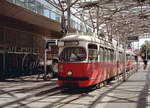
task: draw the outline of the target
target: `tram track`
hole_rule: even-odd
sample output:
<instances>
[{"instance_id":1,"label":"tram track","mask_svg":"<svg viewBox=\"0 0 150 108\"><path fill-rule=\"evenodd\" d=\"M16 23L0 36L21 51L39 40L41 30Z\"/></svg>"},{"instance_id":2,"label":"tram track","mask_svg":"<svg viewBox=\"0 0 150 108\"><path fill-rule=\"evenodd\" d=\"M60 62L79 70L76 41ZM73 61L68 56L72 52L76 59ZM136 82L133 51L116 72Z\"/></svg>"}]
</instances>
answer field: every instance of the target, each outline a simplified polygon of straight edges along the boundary
<instances>
[{"instance_id":1,"label":"tram track","mask_svg":"<svg viewBox=\"0 0 150 108\"><path fill-rule=\"evenodd\" d=\"M12 101L0 105L1 108L10 106L16 104L16 103L22 105L19 107L27 106L21 103L23 103L23 102L28 100L29 99L36 98L38 99L29 102L26 104L29 104L33 102L39 101L48 97L59 95L63 95L64 94L66 95L63 99L67 99L67 98L71 96L69 95L74 95L76 94L73 89L73 91L69 90L71 89L65 89L67 88L60 87L57 85L55 84L53 84L53 88L52 85L46 84L43 85L43 83L41 86L29 88L29 87L17 89L13 90L14 89L7 91L3 91L3 93L7 94L5 95L9 95L12 97L13 97L15 96L16 98ZM71 101L76 100L83 96L82 94L80 95L76 98L72 100L70 100L64 103L63 106L70 103ZM27 94L23 97L18 99L17 96L16 95L18 94ZM47 89L49 86L50 88L51 86L51 88ZM12 96L10 94L15 94ZM61 97L60 100L62 100L62 99ZM55 87L54 85L55 85L56 85Z\"/></svg>"},{"instance_id":2,"label":"tram track","mask_svg":"<svg viewBox=\"0 0 150 108\"><path fill-rule=\"evenodd\" d=\"M60 86L59 90L61 90L56 93L55 91L55 95L50 94L46 96L54 96L55 97L57 93L57 97L58 96L62 97L60 98L56 101L52 103L45 107L43 108L60 108L64 107L69 104L70 104L75 101L79 100L84 97L89 96L88 92L87 91L86 92L84 88L83 90L80 88L72 88L74 89L62 88Z\"/></svg>"},{"instance_id":3,"label":"tram track","mask_svg":"<svg viewBox=\"0 0 150 108\"><path fill-rule=\"evenodd\" d=\"M85 93L81 94L77 97L76 97L73 99L66 102L58 107L59 108L61 108L68 104L69 104L74 101L82 98L87 95L83 94Z\"/></svg>"},{"instance_id":4,"label":"tram track","mask_svg":"<svg viewBox=\"0 0 150 108\"><path fill-rule=\"evenodd\" d=\"M33 97L38 97L39 96L46 95L46 94L51 92L51 96L52 95L56 95L57 93L61 93L61 87L55 86L57 87L50 88L52 89L45 90L38 92L37 92L33 94L31 92L31 94L26 96L22 98L18 98L20 99L16 98L16 100L9 102L5 103L7 104L0 105L0 108L1 108L12 105L18 103L20 103ZM30 103L35 101L32 101L28 103ZM50 94L48 95L49 97L50 95ZM36 101L37 101L37 100L36 99Z\"/></svg>"},{"instance_id":5,"label":"tram track","mask_svg":"<svg viewBox=\"0 0 150 108\"><path fill-rule=\"evenodd\" d=\"M0 105L0 107L10 107L17 104L19 108L20 107L25 107L31 104L38 102L45 102L45 104L48 103L48 105L45 105L43 108L63 108L78 102L78 101L85 100L85 98L92 99L89 105L88 101L87 103L81 102L80 105L86 106L90 106L91 103L91 107L96 106L97 102L102 99L102 96L103 96L110 92L112 90L108 90L109 91L101 94L101 95L95 94L95 92L99 92L99 90L101 91L102 88L106 89L104 88L106 87L102 87L101 89L94 90L90 90L79 88L74 88L70 89L62 87L59 87L56 83L57 81L50 80L53 82L46 82L43 84L42 82L34 83L26 83L29 87L23 85L16 89L17 88L12 88L8 89L3 92L5 95L9 95L9 97L17 97L13 99ZM19 97L20 94L24 96ZM111 83L110 85L113 87L113 86ZM12 96L8 94L13 94ZM30 86L33 85L35 86ZM45 100L47 101L42 101ZM25 102L26 104L23 103ZM133 73L132 71L131 73ZM15 84L14 82L13 84ZM107 86L106 88L107 90ZM48 102L47 100L48 98Z\"/></svg>"}]
</instances>

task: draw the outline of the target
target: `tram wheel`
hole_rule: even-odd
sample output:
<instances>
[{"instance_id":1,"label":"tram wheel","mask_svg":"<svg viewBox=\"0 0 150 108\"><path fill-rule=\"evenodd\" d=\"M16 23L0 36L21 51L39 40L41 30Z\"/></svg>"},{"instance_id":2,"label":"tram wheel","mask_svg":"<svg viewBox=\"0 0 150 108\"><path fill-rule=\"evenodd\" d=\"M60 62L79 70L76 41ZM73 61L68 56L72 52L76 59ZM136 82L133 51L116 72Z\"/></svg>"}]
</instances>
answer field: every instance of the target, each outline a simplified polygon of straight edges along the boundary
<instances>
[{"instance_id":1,"label":"tram wheel","mask_svg":"<svg viewBox=\"0 0 150 108\"><path fill-rule=\"evenodd\" d=\"M107 81L104 81L103 84L105 87L107 85Z\"/></svg>"},{"instance_id":2,"label":"tram wheel","mask_svg":"<svg viewBox=\"0 0 150 108\"><path fill-rule=\"evenodd\" d=\"M100 89L101 85L100 83L97 83L96 86L97 89Z\"/></svg>"},{"instance_id":3,"label":"tram wheel","mask_svg":"<svg viewBox=\"0 0 150 108\"><path fill-rule=\"evenodd\" d=\"M44 75L43 78L44 81L46 81L50 78L46 75Z\"/></svg>"}]
</instances>

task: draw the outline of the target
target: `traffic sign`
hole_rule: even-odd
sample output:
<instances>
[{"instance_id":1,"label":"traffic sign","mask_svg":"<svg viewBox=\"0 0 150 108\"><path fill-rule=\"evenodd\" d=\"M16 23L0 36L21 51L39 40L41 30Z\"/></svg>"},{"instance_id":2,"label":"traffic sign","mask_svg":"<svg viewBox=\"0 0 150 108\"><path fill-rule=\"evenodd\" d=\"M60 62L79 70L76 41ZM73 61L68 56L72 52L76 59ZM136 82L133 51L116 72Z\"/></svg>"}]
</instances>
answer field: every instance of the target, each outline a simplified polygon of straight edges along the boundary
<instances>
[{"instance_id":1,"label":"traffic sign","mask_svg":"<svg viewBox=\"0 0 150 108\"><path fill-rule=\"evenodd\" d=\"M134 41L139 41L139 36L130 36L126 38L128 39L127 40L131 42Z\"/></svg>"}]
</instances>

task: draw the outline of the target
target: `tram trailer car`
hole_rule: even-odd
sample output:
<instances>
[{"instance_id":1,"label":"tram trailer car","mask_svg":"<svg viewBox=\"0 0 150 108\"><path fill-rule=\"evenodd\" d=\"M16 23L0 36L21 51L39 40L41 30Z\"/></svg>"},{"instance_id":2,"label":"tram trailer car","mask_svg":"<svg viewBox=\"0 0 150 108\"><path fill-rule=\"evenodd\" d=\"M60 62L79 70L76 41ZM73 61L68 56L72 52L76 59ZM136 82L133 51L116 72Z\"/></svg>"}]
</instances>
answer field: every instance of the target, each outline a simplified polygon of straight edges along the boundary
<instances>
[{"instance_id":1,"label":"tram trailer car","mask_svg":"<svg viewBox=\"0 0 150 108\"><path fill-rule=\"evenodd\" d=\"M118 74L122 74L123 72L123 49L121 48L117 49L117 47L114 47L112 44L93 36L88 35L76 34L71 34L73 35L68 35L60 39L59 44L58 42L59 48L59 54L58 73L58 82L59 86L71 86L84 87L88 87L94 85L100 85L100 83L105 82L105 83L110 81L114 79ZM118 61L116 58L118 54L119 57L118 56Z\"/></svg>"},{"instance_id":2,"label":"tram trailer car","mask_svg":"<svg viewBox=\"0 0 150 108\"><path fill-rule=\"evenodd\" d=\"M135 64L135 57L136 55L131 51L126 51L126 70L128 71L134 68Z\"/></svg>"}]
</instances>

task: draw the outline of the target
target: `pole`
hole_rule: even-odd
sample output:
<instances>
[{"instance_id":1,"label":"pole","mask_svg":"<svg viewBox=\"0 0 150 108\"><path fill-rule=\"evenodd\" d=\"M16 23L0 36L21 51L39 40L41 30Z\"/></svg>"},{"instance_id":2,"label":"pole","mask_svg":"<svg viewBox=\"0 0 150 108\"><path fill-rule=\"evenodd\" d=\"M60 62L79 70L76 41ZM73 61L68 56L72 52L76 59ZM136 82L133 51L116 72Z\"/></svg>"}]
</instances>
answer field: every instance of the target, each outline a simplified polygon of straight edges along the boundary
<instances>
[{"instance_id":1,"label":"pole","mask_svg":"<svg viewBox=\"0 0 150 108\"><path fill-rule=\"evenodd\" d=\"M71 16L70 7L70 0L67 0L67 29L69 33L70 27L70 14Z\"/></svg>"},{"instance_id":2,"label":"pole","mask_svg":"<svg viewBox=\"0 0 150 108\"><path fill-rule=\"evenodd\" d=\"M137 62L136 69L136 73L138 71L139 61L139 57L138 57L140 52L139 43L139 39L138 41L138 52L136 56L137 56Z\"/></svg>"},{"instance_id":3,"label":"pole","mask_svg":"<svg viewBox=\"0 0 150 108\"><path fill-rule=\"evenodd\" d=\"M148 46L146 41L146 60L148 60ZM146 34L146 38L148 38L148 34Z\"/></svg>"},{"instance_id":4,"label":"pole","mask_svg":"<svg viewBox=\"0 0 150 108\"><path fill-rule=\"evenodd\" d=\"M44 75L45 79L46 77L47 72L46 74L47 71L46 66L47 68L47 63L46 65L47 59L47 55L46 50L45 48L44 55Z\"/></svg>"},{"instance_id":5,"label":"pole","mask_svg":"<svg viewBox=\"0 0 150 108\"><path fill-rule=\"evenodd\" d=\"M65 27L65 18L64 11L62 11L61 22L61 28L64 29Z\"/></svg>"},{"instance_id":6,"label":"pole","mask_svg":"<svg viewBox=\"0 0 150 108\"><path fill-rule=\"evenodd\" d=\"M97 36L99 33L99 6L97 6Z\"/></svg>"},{"instance_id":7,"label":"pole","mask_svg":"<svg viewBox=\"0 0 150 108\"><path fill-rule=\"evenodd\" d=\"M123 34L124 38L124 70L123 77L123 81L126 81L126 42L125 33Z\"/></svg>"},{"instance_id":8,"label":"pole","mask_svg":"<svg viewBox=\"0 0 150 108\"><path fill-rule=\"evenodd\" d=\"M119 37L118 35L117 46L116 56L117 66L117 77L119 83L119 50L118 52L119 46Z\"/></svg>"}]
</instances>

